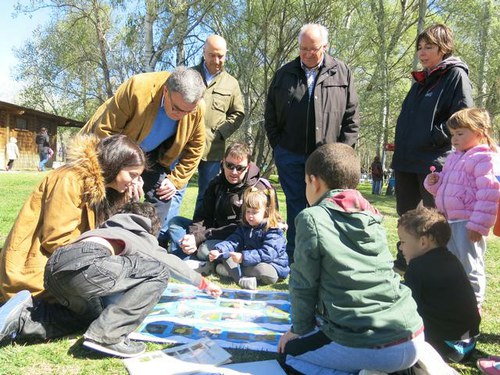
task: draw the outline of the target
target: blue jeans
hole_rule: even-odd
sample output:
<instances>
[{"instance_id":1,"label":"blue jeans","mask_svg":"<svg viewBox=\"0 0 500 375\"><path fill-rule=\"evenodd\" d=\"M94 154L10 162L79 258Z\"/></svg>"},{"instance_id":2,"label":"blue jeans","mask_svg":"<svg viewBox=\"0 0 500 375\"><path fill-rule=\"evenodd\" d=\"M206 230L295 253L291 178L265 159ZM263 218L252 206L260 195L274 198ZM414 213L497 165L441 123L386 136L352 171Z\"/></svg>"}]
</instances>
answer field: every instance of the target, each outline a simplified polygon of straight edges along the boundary
<instances>
[{"instance_id":1,"label":"blue jeans","mask_svg":"<svg viewBox=\"0 0 500 375\"><path fill-rule=\"evenodd\" d=\"M198 167L198 193L196 202L195 211L200 207L203 201L205 192L207 188L209 183L213 178L217 176L221 168L221 161L201 161Z\"/></svg>"},{"instance_id":2,"label":"blue jeans","mask_svg":"<svg viewBox=\"0 0 500 375\"><path fill-rule=\"evenodd\" d=\"M187 232L188 227L192 224L192 220L179 216L177 216L172 218L169 222L168 229L168 235L170 239L170 247L169 252L177 256L182 259L186 258L188 255L183 252L179 245L180 241Z\"/></svg>"},{"instance_id":3,"label":"blue jeans","mask_svg":"<svg viewBox=\"0 0 500 375\"><path fill-rule=\"evenodd\" d=\"M415 364L421 352L426 351L426 345L423 333L411 340L382 348L361 348L344 346L329 340L321 331L313 333L288 342L285 348L286 364L301 373L308 374L354 375L363 369L370 369L390 373L409 368Z\"/></svg>"},{"instance_id":4,"label":"blue jeans","mask_svg":"<svg viewBox=\"0 0 500 375\"><path fill-rule=\"evenodd\" d=\"M287 235L287 253L292 264L293 260L293 254L295 247L295 218L303 209L307 207L307 202L305 194L306 187L304 178L305 176L305 163L307 156L291 152L278 145L273 151L276 166L278 170L279 180L286 198L287 216L287 222L288 226Z\"/></svg>"},{"instance_id":5,"label":"blue jeans","mask_svg":"<svg viewBox=\"0 0 500 375\"><path fill-rule=\"evenodd\" d=\"M102 343L111 344L120 342L138 326L158 301L167 285L170 273L166 265L154 259L136 255L109 255L109 250L102 245L91 242L78 242L59 249L50 257L46 267L45 276L45 287L57 300L61 304L85 320L93 320L85 334L86 338ZM106 305L102 299L111 296L117 296L112 302Z\"/></svg>"},{"instance_id":6,"label":"blue jeans","mask_svg":"<svg viewBox=\"0 0 500 375\"><path fill-rule=\"evenodd\" d=\"M40 161L39 164L39 170L41 171L45 171L45 166L49 159L49 154L46 152L42 152L40 153L39 154Z\"/></svg>"},{"instance_id":7,"label":"blue jeans","mask_svg":"<svg viewBox=\"0 0 500 375\"><path fill-rule=\"evenodd\" d=\"M372 194L376 195L380 195L381 193L382 186L383 180L373 180L372 183Z\"/></svg>"},{"instance_id":8,"label":"blue jeans","mask_svg":"<svg viewBox=\"0 0 500 375\"><path fill-rule=\"evenodd\" d=\"M184 196L187 188L187 185L181 189L176 191L174 196L171 200L170 207L168 211L167 216L163 222L158 238L160 246L165 247L163 248L168 248L168 244L171 240L169 228L170 222L173 218L179 216L180 208Z\"/></svg>"}]
</instances>

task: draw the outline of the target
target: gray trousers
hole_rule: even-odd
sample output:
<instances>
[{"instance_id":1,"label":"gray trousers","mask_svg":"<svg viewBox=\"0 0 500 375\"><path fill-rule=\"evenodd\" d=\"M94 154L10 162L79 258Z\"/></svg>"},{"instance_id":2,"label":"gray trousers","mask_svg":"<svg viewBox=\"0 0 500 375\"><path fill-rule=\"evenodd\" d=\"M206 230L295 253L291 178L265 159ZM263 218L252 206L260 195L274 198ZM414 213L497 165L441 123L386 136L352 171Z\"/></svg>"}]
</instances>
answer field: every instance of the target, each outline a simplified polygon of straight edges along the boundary
<instances>
[{"instance_id":1,"label":"gray trousers","mask_svg":"<svg viewBox=\"0 0 500 375\"><path fill-rule=\"evenodd\" d=\"M158 301L167 285L170 273L166 265L152 258L145 258L138 255L125 255L111 256L106 248L100 244L89 242L78 242L59 249L50 257L45 270L45 288L56 298L60 305L73 312L75 316L86 322L91 322L84 337L106 344L113 344L121 341L138 326Z\"/></svg>"},{"instance_id":2,"label":"gray trousers","mask_svg":"<svg viewBox=\"0 0 500 375\"><path fill-rule=\"evenodd\" d=\"M486 277L484 255L486 251L486 241L483 235L479 242L472 243L468 238L466 224L467 226L467 221L449 222L451 229L452 235L447 245L449 251L455 255L459 259L463 266L474 291L479 307L483 302L485 297L486 283Z\"/></svg>"}]
</instances>

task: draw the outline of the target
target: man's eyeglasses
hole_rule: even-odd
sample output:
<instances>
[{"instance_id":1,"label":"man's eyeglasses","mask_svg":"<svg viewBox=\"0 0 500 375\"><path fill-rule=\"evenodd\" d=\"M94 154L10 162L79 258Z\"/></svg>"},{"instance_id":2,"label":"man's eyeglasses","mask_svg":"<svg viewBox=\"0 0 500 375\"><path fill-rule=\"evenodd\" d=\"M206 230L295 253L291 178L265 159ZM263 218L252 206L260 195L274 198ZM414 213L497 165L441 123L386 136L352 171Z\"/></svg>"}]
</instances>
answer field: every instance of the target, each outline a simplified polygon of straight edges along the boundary
<instances>
[{"instance_id":1,"label":"man's eyeglasses","mask_svg":"<svg viewBox=\"0 0 500 375\"><path fill-rule=\"evenodd\" d=\"M300 52L305 53L318 53L324 46L322 45L317 48L310 48L300 47Z\"/></svg>"},{"instance_id":2,"label":"man's eyeglasses","mask_svg":"<svg viewBox=\"0 0 500 375\"><path fill-rule=\"evenodd\" d=\"M228 162L224 162L224 166L229 170L235 170L238 172L242 172L249 166L247 165L241 165L235 164Z\"/></svg>"},{"instance_id":3,"label":"man's eyeglasses","mask_svg":"<svg viewBox=\"0 0 500 375\"><path fill-rule=\"evenodd\" d=\"M171 92L169 90L165 90L168 92L168 95L172 112L173 112L186 115L191 113L197 108L195 107L194 109L190 110L185 110L176 105L173 101L172 98Z\"/></svg>"}]
</instances>

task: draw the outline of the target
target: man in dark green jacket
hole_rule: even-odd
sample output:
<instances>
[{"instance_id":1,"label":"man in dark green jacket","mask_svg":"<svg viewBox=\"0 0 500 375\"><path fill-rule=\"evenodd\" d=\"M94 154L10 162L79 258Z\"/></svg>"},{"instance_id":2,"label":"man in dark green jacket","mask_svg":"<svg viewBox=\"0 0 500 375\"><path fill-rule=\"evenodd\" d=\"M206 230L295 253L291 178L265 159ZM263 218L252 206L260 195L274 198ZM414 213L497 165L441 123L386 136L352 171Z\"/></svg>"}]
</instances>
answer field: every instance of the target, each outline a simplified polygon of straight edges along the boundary
<instances>
[{"instance_id":1,"label":"man in dark green jacket","mask_svg":"<svg viewBox=\"0 0 500 375\"><path fill-rule=\"evenodd\" d=\"M212 35L207 38L204 46L202 62L193 68L201 74L206 86L204 98L206 104L205 121L206 138L205 145L205 150L198 168L198 192L196 208L200 206L206 189L210 181L220 172L220 160L223 159L226 146L225 142L240 126L244 118L244 108L241 91L238 82L234 77L224 70L224 64L227 52L227 47L225 39L217 35Z\"/></svg>"}]
</instances>

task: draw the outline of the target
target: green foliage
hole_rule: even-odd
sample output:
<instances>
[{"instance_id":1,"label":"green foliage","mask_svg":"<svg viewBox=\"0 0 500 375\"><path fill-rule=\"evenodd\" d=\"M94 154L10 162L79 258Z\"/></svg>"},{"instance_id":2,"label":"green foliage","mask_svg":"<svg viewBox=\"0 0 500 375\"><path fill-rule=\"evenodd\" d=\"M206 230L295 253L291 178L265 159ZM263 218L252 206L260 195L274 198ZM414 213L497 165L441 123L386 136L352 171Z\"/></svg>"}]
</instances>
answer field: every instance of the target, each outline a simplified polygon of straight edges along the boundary
<instances>
[{"instance_id":1,"label":"green foliage","mask_svg":"<svg viewBox=\"0 0 500 375\"><path fill-rule=\"evenodd\" d=\"M199 61L202 43L209 33L218 33L227 39L229 47L227 69L239 79L245 101L246 117L240 130L233 137L255 145L255 159L259 166L272 167L272 159L263 127L263 113L268 85L276 69L298 55L297 33L303 23L320 22L330 30L328 51L334 56L346 61L352 68L360 101L361 117L360 139L358 147L365 169L385 142L393 141L394 129L401 105L411 83L410 73L415 51L419 1L404 1L346 0L331 2L288 0L262 1L248 0L230 1L186 0L178 1L138 0L127 2L112 0L40 0L18 8L19 12L31 13L45 7L52 10L52 20L40 29L17 52L20 63L16 76L29 84L21 94L22 105L84 121L127 78L142 71L170 69L181 61L191 65ZM457 54L469 65L476 103L483 105L495 115L499 113L500 75L499 53L500 17L500 3L492 0L469 0L465 1L440 0L427 2L425 26L438 22L445 22L454 30Z\"/></svg>"},{"instance_id":2,"label":"green foliage","mask_svg":"<svg viewBox=\"0 0 500 375\"><path fill-rule=\"evenodd\" d=\"M22 375L69 374L91 375L96 374L128 374L120 359L106 357L83 348L81 344L81 336L77 335L44 343L25 342L6 347L0 349L0 374ZM500 237L490 237L486 256L487 276L487 290L486 301L483 307L483 319L481 327L481 336L477 351L467 363L453 366L462 374L471 375L479 374L474 362L479 358L500 353L500 341L498 337L500 330L500 317L497 310L500 298L500 275L496 271L500 264ZM45 173L14 172L0 174L0 248L1 248L21 206ZM362 193L384 216L384 223L388 236L389 247L394 253L397 240L396 224L395 198L391 196L374 196L370 194L371 188L370 184L360 184L359 189ZM246 350L231 350L234 362L241 362L274 359L276 354ZM195 183L191 183L187 190L181 210L181 215L191 218L195 203L197 188ZM282 214L286 217L285 203L282 191L278 190L279 203ZM265 289L287 290L287 281ZM148 342L148 351L157 350L166 346ZM235 283L221 282L222 286L236 288ZM271 176L270 180L275 186L279 186L276 176ZM215 276L210 276L211 280L218 281Z\"/></svg>"}]
</instances>

